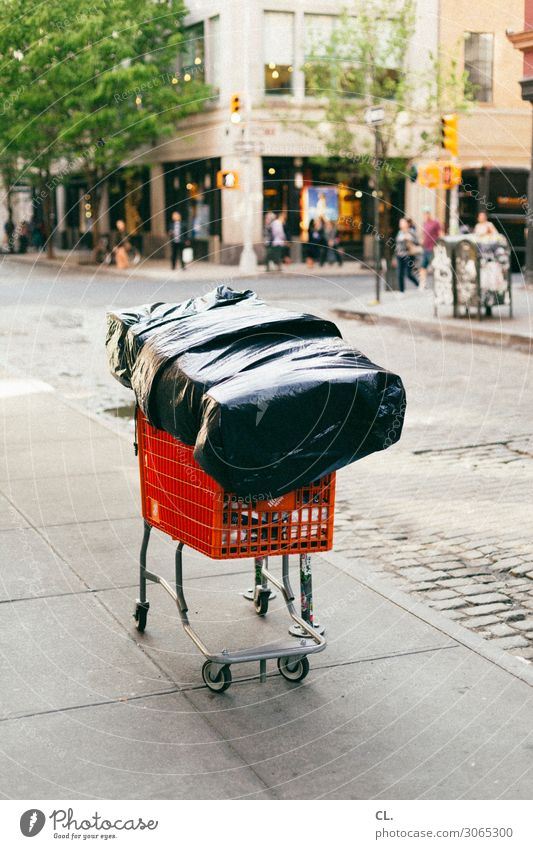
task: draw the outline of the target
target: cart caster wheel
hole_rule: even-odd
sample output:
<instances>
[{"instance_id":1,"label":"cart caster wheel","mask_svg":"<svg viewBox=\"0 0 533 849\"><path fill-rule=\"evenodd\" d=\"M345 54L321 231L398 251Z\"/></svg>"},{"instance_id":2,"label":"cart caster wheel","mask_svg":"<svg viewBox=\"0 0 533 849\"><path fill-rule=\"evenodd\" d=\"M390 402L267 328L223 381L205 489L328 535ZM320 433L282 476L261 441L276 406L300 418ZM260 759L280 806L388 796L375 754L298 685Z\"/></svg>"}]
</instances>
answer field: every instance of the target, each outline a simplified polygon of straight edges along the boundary
<instances>
[{"instance_id":1,"label":"cart caster wheel","mask_svg":"<svg viewBox=\"0 0 533 849\"><path fill-rule=\"evenodd\" d=\"M254 606L255 610L258 615L263 616L268 612L269 601L270 597L270 590L268 589L266 590L261 590L259 593L257 598L254 598Z\"/></svg>"},{"instance_id":2,"label":"cart caster wheel","mask_svg":"<svg viewBox=\"0 0 533 849\"><path fill-rule=\"evenodd\" d=\"M278 669L281 675L286 679L293 682L298 682L304 679L307 675L310 669L308 658L304 656L296 660L291 657L282 657L278 658L277 663Z\"/></svg>"},{"instance_id":3,"label":"cart caster wheel","mask_svg":"<svg viewBox=\"0 0 533 849\"><path fill-rule=\"evenodd\" d=\"M138 631L142 634L145 630L146 626L149 607L149 602L137 602L133 616L137 624L136 626Z\"/></svg>"},{"instance_id":4,"label":"cart caster wheel","mask_svg":"<svg viewBox=\"0 0 533 849\"><path fill-rule=\"evenodd\" d=\"M214 692L221 693L228 689L232 682L232 677L230 667L228 664L218 668L218 672L213 675L213 668L217 669L215 664L210 661L206 661L203 665L202 670L202 675L204 682L209 689Z\"/></svg>"}]
</instances>

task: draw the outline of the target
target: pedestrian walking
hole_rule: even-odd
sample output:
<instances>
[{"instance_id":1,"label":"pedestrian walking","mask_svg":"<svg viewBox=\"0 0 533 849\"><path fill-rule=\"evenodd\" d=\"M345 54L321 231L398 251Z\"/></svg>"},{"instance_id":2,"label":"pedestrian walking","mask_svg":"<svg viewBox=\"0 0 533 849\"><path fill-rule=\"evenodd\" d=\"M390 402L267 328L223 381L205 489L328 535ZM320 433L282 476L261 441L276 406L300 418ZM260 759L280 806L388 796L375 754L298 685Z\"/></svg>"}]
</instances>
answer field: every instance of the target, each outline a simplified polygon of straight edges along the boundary
<instances>
[{"instance_id":1,"label":"pedestrian walking","mask_svg":"<svg viewBox=\"0 0 533 849\"><path fill-rule=\"evenodd\" d=\"M308 239L305 254L305 260L308 267L313 267L315 262L318 262L320 257L320 234L319 227L315 219L310 219L308 227Z\"/></svg>"},{"instance_id":2,"label":"pedestrian walking","mask_svg":"<svg viewBox=\"0 0 533 849\"><path fill-rule=\"evenodd\" d=\"M285 227L286 218L285 213L281 212L271 223L272 241L271 252L272 260L277 266L278 271L282 271L282 265L283 249L287 242Z\"/></svg>"},{"instance_id":3,"label":"pedestrian walking","mask_svg":"<svg viewBox=\"0 0 533 849\"><path fill-rule=\"evenodd\" d=\"M424 220L422 230L422 245L423 251L420 272L420 282L421 288L425 288L427 283L427 276L433 260L435 245L442 232L441 224L437 219L433 218L429 207L425 207L423 211L424 213Z\"/></svg>"},{"instance_id":4,"label":"pedestrian walking","mask_svg":"<svg viewBox=\"0 0 533 849\"><path fill-rule=\"evenodd\" d=\"M41 251L44 247L45 241L42 222L37 221L33 217L31 225L31 241L33 246L37 251Z\"/></svg>"},{"instance_id":5,"label":"pedestrian walking","mask_svg":"<svg viewBox=\"0 0 533 849\"><path fill-rule=\"evenodd\" d=\"M115 225L115 229L113 251L117 268L124 270L129 267L129 251L132 247L127 234L125 222L119 218Z\"/></svg>"},{"instance_id":6,"label":"pedestrian walking","mask_svg":"<svg viewBox=\"0 0 533 849\"><path fill-rule=\"evenodd\" d=\"M325 220L325 241L327 245L327 262L331 265L336 261L341 267L343 263L341 253L339 250L340 239L335 221Z\"/></svg>"},{"instance_id":7,"label":"pedestrian walking","mask_svg":"<svg viewBox=\"0 0 533 849\"><path fill-rule=\"evenodd\" d=\"M264 221L264 227L263 231L265 250L265 268L267 272L270 270L270 264L273 260L272 243L272 224L276 217L275 213L272 211L268 211L265 216Z\"/></svg>"},{"instance_id":8,"label":"pedestrian walking","mask_svg":"<svg viewBox=\"0 0 533 849\"><path fill-rule=\"evenodd\" d=\"M28 250L29 242L29 236L30 236L28 224L26 220L23 220L20 225L19 230L19 250L20 254L26 254Z\"/></svg>"},{"instance_id":9,"label":"pedestrian walking","mask_svg":"<svg viewBox=\"0 0 533 849\"><path fill-rule=\"evenodd\" d=\"M320 247L319 254L319 263L322 268L327 260L328 248L328 239L326 229L326 221L322 216L318 220L318 228L319 236L318 243Z\"/></svg>"},{"instance_id":10,"label":"pedestrian walking","mask_svg":"<svg viewBox=\"0 0 533 849\"><path fill-rule=\"evenodd\" d=\"M421 250L415 235L406 218L401 218L399 222L399 229L395 241L395 252L397 264L398 282L400 292L405 292L405 279L406 275L418 288L419 281L416 271L415 258Z\"/></svg>"},{"instance_id":11,"label":"pedestrian walking","mask_svg":"<svg viewBox=\"0 0 533 849\"><path fill-rule=\"evenodd\" d=\"M183 256L183 250L185 245L182 216L176 209L172 214L171 226L168 234L170 238L171 248L171 269L175 270L178 258L183 271L186 267Z\"/></svg>"},{"instance_id":12,"label":"pedestrian walking","mask_svg":"<svg viewBox=\"0 0 533 849\"><path fill-rule=\"evenodd\" d=\"M14 237L15 229L15 225L11 216L10 215L8 219L4 225L4 230L6 237L7 245L7 249L9 253L14 253L15 251Z\"/></svg>"}]
</instances>

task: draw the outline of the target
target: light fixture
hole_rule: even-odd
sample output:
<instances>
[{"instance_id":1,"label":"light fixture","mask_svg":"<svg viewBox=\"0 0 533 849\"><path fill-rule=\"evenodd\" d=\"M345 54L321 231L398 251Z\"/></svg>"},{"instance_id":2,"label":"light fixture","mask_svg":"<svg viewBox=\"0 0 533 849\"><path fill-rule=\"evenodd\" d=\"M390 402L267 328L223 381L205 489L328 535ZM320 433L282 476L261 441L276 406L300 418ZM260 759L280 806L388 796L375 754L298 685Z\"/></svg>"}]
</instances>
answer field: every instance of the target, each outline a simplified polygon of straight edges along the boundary
<instances>
[{"instance_id":1,"label":"light fixture","mask_svg":"<svg viewBox=\"0 0 533 849\"><path fill-rule=\"evenodd\" d=\"M359 190L355 192L355 197L357 198L361 198L363 195L362 191Z\"/></svg>"},{"instance_id":2,"label":"light fixture","mask_svg":"<svg viewBox=\"0 0 533 849\"><path fill-rule=\"evenodd\" d=\"M139 95L137 95L135 99L135 103L137 107L140 107L142 104L142 97Z\"/></svg>"},{"instance_id":3,"label":"light fixture","mask_svg":"<svg viewBox=\"0 0 533 849\"><path fill-rule=\"evenodd\" d=\"M272 70L276 68L276 63L269 63L268 67L269 67L270 70Z\"/></svg>"},{"instance_id":4,"label":"light fixture","mask_svg":"<svg viewBox=\"0 0 533 849\"><path fill-rule=\"evenodd\" d=\"M92 216L92 212L90 211L86 211L85 213L85 217L87 218L91 218Z\"/></svg>"},{"instance_id":5,"label":"light fixture","mask_svg":"<svg viewBox=\"0 0 533 849\"><path fill-rule=\"evenodd\" d=\"M187 72L184 76L184 81L187 82L191 80L191 75L188 73Z\"/></svg>"},{"instance_id":6,"label":"light fixture","mask_svg":"<svg viewBox=\"0 0 533 849\"><path fill-rule=\"evenodd\" d=\"M291 65L289 66L288 67L288 72L291 73L293 72L293 66Z\"/></svg>"},{"instance_id":7,"label":"light fixture","mask_svg":"<svg viewBox=\"0 0 533 849\"><path fill-rule=\"evenodd\" d=\"M274 167L270 167L268 170L268 172L270 175L274 175L276 173L276 169Z\"/></svg>"},{"instance_id":8,"label":"light fixture","mask_svg":"<svg viewBox=\"0 0 533 849\"><path fill-rule=\"evenodd\" d=\"M274 79L278 79L279 77L279 73L277 70L273 70L275 71L272 71L272 78Z\"/></svg>"},{"instance_id":9,"label":"light fixture","mask_svg":"<svg viewBox=\"0 0 533 849\"><path fill-rule=\"evenodd\" d=\"M195 65L199 65L202 64L202 59L199 57L195 57L194 63Z\"/></svg>"},{"instance_id":10,"label":"light fixture","mask_svg":"<svg viewBox=\"0 0 533 849\"><path fill-rule=\"evenodd\" d=\"M371 192L372 196L373 197L375 197L373 198L377 197L377 192L375 190Z\"/></svg>"},{"instance_id":11,"label":"light fixture","mask_svg":"<svg viewBox=\"0 0 533 849\"><path fill-rule=\"evenodd\" d=\"M173 77L172 80L172 84L175 85L178 83L178 79L177 77Z\"/></svg>"}]
</instances>

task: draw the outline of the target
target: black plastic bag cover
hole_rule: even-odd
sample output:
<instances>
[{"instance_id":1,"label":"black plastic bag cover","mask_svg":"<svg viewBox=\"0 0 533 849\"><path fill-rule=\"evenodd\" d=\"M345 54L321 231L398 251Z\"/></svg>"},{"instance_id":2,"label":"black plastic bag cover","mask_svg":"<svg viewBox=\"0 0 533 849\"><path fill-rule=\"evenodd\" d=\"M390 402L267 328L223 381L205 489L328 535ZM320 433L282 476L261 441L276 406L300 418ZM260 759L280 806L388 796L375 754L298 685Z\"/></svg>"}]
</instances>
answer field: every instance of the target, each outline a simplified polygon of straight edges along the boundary
<instances>
[{"instance_id":1,"label":"black plastic bag cover","mask_svg":"<svg viewBox=\"0 0 533 849\"><path fill-rule=\"evenodd\" d=\"M267 493L274 498L399 440L405 408L405 394L400 378L370 362L364 355L346 345L334 323L310 315L269 307L250 291L236 292L221 286L209 295L173 305L163 304L147 305L108 315L107 349L111 371L120 382L133 388L138 402L151 423L194 447L198 463L227 490L251 498Z\"/></svg>"},{"instance_id":2,"label":"black plastic bag cover","mask_svg":"<svg viewBox=\"0 0 533 849\"><path fill-rule=\"evenodd\" d=\"M252 291L236 292L222 285L206 296L189 300L180 304L155 304L108 315L107 349L111 371L123 385L133 388L138 404L152 423L156 424L157 413L150 410L150 397L154 383L161 369L171 360L185 352L201 346L215 339L226 339L227 343L259 330L279 330L283 333L305 334L307 325L313 325L321 335L341 335L333 323L309 314L296 313L266 305Z\"/></svg>"},{"instance_id":3,"label":"black plastic bag cover","mask_svg":"<svg viewBox=\"0 0 533 849\"><path fill-rule=\"evenodd\" d=\"M321 477L369 454L392 445L401 436L405 407L405 392L400 378L371 363L367 358L338 339L310 340L298 353L283 356L213 386L205 395L194 455L198 463L227 490L249 498L274 498Z\"/></svg>"}]
</instances>

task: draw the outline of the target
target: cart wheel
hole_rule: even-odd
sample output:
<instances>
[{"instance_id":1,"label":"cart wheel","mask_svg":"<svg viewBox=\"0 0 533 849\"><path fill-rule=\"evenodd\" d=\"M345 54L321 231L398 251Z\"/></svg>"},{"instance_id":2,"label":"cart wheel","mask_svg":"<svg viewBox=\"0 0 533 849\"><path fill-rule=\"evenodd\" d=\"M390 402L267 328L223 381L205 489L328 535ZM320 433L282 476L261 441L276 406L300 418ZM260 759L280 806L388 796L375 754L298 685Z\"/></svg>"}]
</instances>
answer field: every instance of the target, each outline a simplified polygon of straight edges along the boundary
<instances>
[{"instance_id":1,"label":"cart wheel","mask_svg":"<svg viewBox=\"0 0 533 849\"><path fill-rule=\"evenodd\" d=\"M258 615L263 616L268 612L268 608L270 595L270 589L261 591L256 599L254 599L254 604L255 610Z\"/></svg>"},{"instance_id":2,"label":"cart wheel","mask_svg":"<svg viewBox=\"0 0 533 849\"><path fill-rule=\"evenodd\" d=\"M229 665L222 666L215 675L212 674L213 668L217 666L210 661L206 661L203 665L202 670L202 677L207 687L214 692L223 692L228 689L232 682L232 677L230 667Z\"/></svg>"},{"instance_id":3,"label":"cart wheel","mask_svg":"<svg viewBox=\"0 0 533 849\"><path fill-rule=\"evenodd\" d=\"M277 661L278 670L283 677L289 681L298 682L304 679L307 675L309 671L309 662L307 656L303 656L296 660L291 657L280 657Z\"/></svg>"},{"instance_id":4,"label":"cart wheel","mask_svg":"<svg viewBox=\"0 0 533 849\"><path fill-rule=\"evenodd\" d=\"M137 624L136 626L138 631L142 633L145 631L147 620L149 605L149 603L147 602L143 604L142 602L137 602L133 616Z\"/></svg>"}]
</instances>

